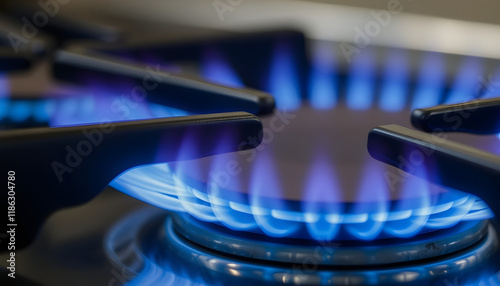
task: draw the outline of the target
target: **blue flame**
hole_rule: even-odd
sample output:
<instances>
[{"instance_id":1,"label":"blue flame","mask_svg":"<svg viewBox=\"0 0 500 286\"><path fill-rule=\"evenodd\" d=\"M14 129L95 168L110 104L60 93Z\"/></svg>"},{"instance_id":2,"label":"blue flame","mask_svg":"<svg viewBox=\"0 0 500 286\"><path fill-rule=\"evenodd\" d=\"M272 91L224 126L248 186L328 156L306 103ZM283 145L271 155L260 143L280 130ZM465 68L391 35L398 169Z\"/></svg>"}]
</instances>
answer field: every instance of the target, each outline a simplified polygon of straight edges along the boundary
<instances>
[{"instance_id":1,"label":"blue flame","mask_svg":"<svg viewBox=\"0 0 500 286\"><path fill-rule=\"evenodd\" d=\"M268 90L275 99L277 108L284 110L297 110L301 105L301 100L297 66L292 52L290 43L283 40L279 40L272 56L269 76L268 81Z\"/></svg>"},{"instance_id":2,"label":"blue flame","mask_svg":"<svg viewBox=\"0 0 500 286\"><path fill-rule=\"evenodd\" d=\"M454 283L448 283L451 285L475 286L500 286L500 271L497 272L492 274L492 272L495 272L497 269L493 271L490 270L484 270L484 274L483 272L478 278L477 276L473 278L465 279L466 280L460 283L459 284L457 279L455 279Z\"/></svg>"},{"instance_id":3,"label":"blue flame","mask_svg":"<svg viewBox=\"0 0 500 286\"><path fill-rule=\"evenodd\" d=\"M387 184L384 179L385 177L380 165L370 160L365 166L365 170L358 193L356 203L353 209L352 213L356 218L355 223L349 223L346 227L350 234L359 239L364 240L374 240L381 232L388 217L389 205L389 192Z\"/></svg>"},{"instance_id":4,"label":"blue flame","mask_svg":"<svg viewBox=\"0 0 500 286\"><path fill-rule=\"evenodd\" d=\"M8 120L19 123L29 120L33 120L39 123L48 125L53 127L58 126L65 126L98 123L104 120L115 121L166 117L185 116L190 113L178 109L156 104L152 104L145 102L140 102L133 105L127 105L120 96L104 96L96 97L88 95L84 95L79 97L63 98L31 99L27 99L23 100L15 99L0 98L0 120Z\"/></svg>"},{"instance_id":5,"label":"blue flame","mask_svg":"<svg viewBox=\"0 0 500 286\"><path fill-rule=\"evenodd\" d=\"M244 194L237 192L233 192L230 200L220 199L226 197L224 189L241 190L243 187L239 179L241 169L237 160L236 153L232 153L224 156L216 156L213 161L210 170L207 190L210 203L214 214L221 223L231 229L238 230L254 230L259 228L251 211L240 203L235 202L240 202L247 201Z\"/></svg>"},{"instance_id":6,"label":"blue flame","mask_svg":"<svg viewBox=\"0 0 500 286\"><path fill-rule=\"evenodd\" d=\"M455 77L455 79L450 91L445 100L445 104L450 104L468 101L472 100L480 96L477 88L481 85L478 81L478 77L482 74L482 64L479 59L475 58L466 58L463 62L458 73Z\"/></svg>"},{"instance_id":7,"label":"blue flame","mask_svg":"<svg viewBox=\"0 0 500 286\"><path fill-rule=\"evenodd\" d=\"M110 185L128 194L167 210L184 211L201 220L221 224L231 229L257 232L276 237L294 237L303 231L310 238L324 241L345 239L345 235L362 240L371 240L389 237L399 237L404 238L435 229L450 227L462 221L486 219L493 215L484 202L475 197L454 190L431 196L426 183L408 178L400 191L403 199L395 202L390 200L390 190L384 179L384 174L379 164L370 160L361 179L356 202L349 204L325 203L321 201L322 196L339 197L341 193L333 166L324 156L316 156L313 160L303 193L308 198L300 202L269 199L278 197L282 192L281 179L282 175L275 165L271 151L259 152L252 166L250 186L242 185L237 176L232 177L232 184L222 185L208 178L206 185L194 183L186 179L186 173L204 176L205 171L192 164L161 164L135 168L116 178ZM279 109L298 109L301 104L301 98L297 67L290 47L286 41L279 41L275 48L269 75L268 89L276 98ZM374 55L368 49L354 58L350 67L351 75L348 80L346 104L350 109L363 110L373 108L375 95L375 76ZM318 49L315 54L310 76L310 103L316 109L330 109L337 104L337 84L333 57L324 50ZM408 63L404 52L394 52L388 59L381 87L379 107L387 111L400 111L407 105ZM424 57L412 105L416 108L439 104L445 74L442 59L431 52ZM158 105L150 105L131 101L112 94L107 100L93 98L97 116L110 113L109 109L116 101L129 108L127 118L140 118L185 115L182 111L169 109ZM207 49L204 55L202 69L204 77L232 85L241 85L241 81L223 56L215 50ZM468 68L474 70L475 61L465 62L453 89L465 94L472 84L464 82L463 77L471 73ZM215 172L224 168L232 155L214 157L210 170ZM190 152L190 143L196 140L186 139L182 152ZM121 118L122 112L111 112L112 118ZM249 194L230 191L244 189L249 188ZM418 190L419 197L410 196ZM70 105L67 109L74 112L74 108ZM476 84L477 73L472 77Z\"/></svg>"},{"instance_id":8,"label":"blue flame","mask_svg":"<svg viewBox=\"0 0 500 286\"><path fill-rule=\"evenodd\" d=\"M445 70L442 56L436 53L426 53L423 58L419 73L418 80L411 108L413 109L431 107L439 104L441 99L441 95L445 78Z\"/></svg>"},{"instance_id":9,"label":"blue flame","mask_svg":"<svg viewBox=\"0 0 500 286\"><path fill-rule=\"evenodd\" d=\"M221 223L233 229L253 231L261 230L273 236L294 236L300 225L306 227L311 237L320 240L341 238L335 228L342 227L358 239L371 240L380 237L382 231L390 237L407 237L419 230L444 228L453 226L460 221L489 219L494 216L486 204L476 197L454 190L430 198L420 197L407 199L390 208L388 197L388 188L384 178L383 170L374 165L370 165L375 171L371 173L369 166L360 187L359 200L350 210L335 204L327 205L317 203L311 199L309 204L303 204L303 210L293 210L293 202L280 201L272 204L266 201L270 191L278 192L280 187L278 178L273 176L279 175L268 155L259 158L252 176L252 193L247 201L243 194L225 193L219 185L211 185L208 190L198 189L186 184L183 179L182 168L176 167L175 172L166 164L158 164L133 168L114 179L109 185L129 195L161 208L174 211L185 211L197 218L202 220ZM316 197L320 195L319 189L335 197L337 187L334 172L328 162L315 160L313 164L317 173L311 170L304 194ZM415 188L425 192L427 186L408 178L403 190L409 196ZM416 222L415 228L408 227L411 221ZM222 160L213 164L221 164Z\"/></svg>"},{"instance_id":10,"label":"blue flame","mask_svg":"<svg viewBox=\"0 0 500 286\"><path fill-rule=\"evenodd\" d=\"M163 105L150 103L149 106L150 111L155 118L163 118L170 117L185 116L189 115L189 113L183 110L177 109L178 108L168 107Z\"/></svg>"},{"instance_id":11,"label":"blue flame","mask_svg":"<svg viewBox=\"0 0 500 286\"><path fill-rule=\"evenodd\" d=\"M99 123L105 121L111 121L134 120L147 119L154 118L149 108L149 104L144 98L125 93L121 94L111 91L107 88L99 85L91 85L87 92L78 97L74 97L57 100L56 108L57 112L52 117L50 121L50 126L66 126L71 125Z\"/></svg>"},{"instance_id":12,"label":"blue flame","mask_svg":"<svg viewBox=\"0 0 500 286\"><path fill-rule=\"evenodd\" d=\"M49 100L42 100L38 102L34 108L33 115L33 117L36 121L41 122L49 122L50 120L53 116L56 110L55 101L56 100L47 99Z\"/></svg>"},{"instance_id":13,"label":"blue flame","mask_svg":"<svg viewBox=\"0 0 500 286\"><path fill-rule=\"evenodd\" d=\"M9 80L6 74L2 73L0 73L0 99L7 98L10 96L10 85Z\"/></svg>"},{"instance_id":14,"label":"blue flame","mask_svg":"<svg viewBox=\"0 0 500 286\"><path fill-rule=\"evenodd\" d=\"M8 109L9 104L9 100L4 98L0 98L0 120L2 120L6 117Z\"/></svg>"},{"instance_id":15,"label":"blue flame","mask_svg":"<svg viewBox=\"0 0 500 286\"><path fill-rule=\"evenodd\" d=\"M144 100L138 101L125 95L117 95L101 93L97 96L94 92L78 97L55 99L46 100L38 103L34 110L33 116L38 120L48 120L50 126L68 126L73 125L98 123L104 121L111 121L134 120L157 118L183 116L189 115L188 112L174 108L148 102Z\"/></svg>"},{"instance_id":16,"label":"blue flame","mask_svg":"<svg viewBox=\"0 0 500 286\"><path fill-rule=\"evenodd\" d=\"M78 109L79 104L77 98L68 98L59 102L58 101L57 111L51 119L50 126L69 125L81 123L81 120L75 119Z\"/></svg>"},{"instance_id":17,"label":"blue flame","mask_svg":"<svg viewBox=\"0 0 500 286\"><path fill-rule=\"evenodd\" d=\"M175 165L175 173L174 180L176 189L181 190L177 195L181 204L186 211L192 215L204 221L216 222L219 221L213 212L207 192L203 190L196 189L185 183L187 173L197 178L200 174L202 170L198 164L193 165L188 163L190 161L181 161L180 163ZM186 157L194 150L196 142L202 139L193 133L188 133L183 139L181 146L181 148L178 153L179 158ZM159 152L164 151L160 149Z\"/></svg>"},{"instance_id":18,"label":"blue flame","mask_svg":"<svg viewBox=\"0 0 500 286\"><path fill-rule=\"evenodd\" d=\"M274 237L282 237L287 236L299 230L300 224L296 222L283 220L279 218L282 213L287 211L286 203L280 200L276 203L275 207L278 211L270 209L266 207L269 194L282 194L279 174L274 162L271 152L267 149L258 155L255 162L250 182L250 203L252 212L257 223L262 231L268 235Z\"/></svg>"},{"instance_id":19,"label":"blue flame","mask_svg":"<svg viewBox=\"0 0 500 286\"><path fill-rule=\"evenodd\" d=\"M408 61L406 53L398 50L388 54L382 86L380 102L380 108L385 111L394 112L399 112L404 108L406 104L408 79Z\"/></svg>"},{"instance_id":20,"label":"blue flame","mask_svg":"<svg viewBox=\"0 0 500 286\"><path fill-rule=\"evenodd\" d=\"M476 203L477 198L466 195L460 199L453 202L453 206L447 210L435 215L428 221L427 226L438 229L439 228L447 228L452 226L464 220L467 215L472 213L472 209Z\"/></svg>"},{"instance_id":21,"label":"blue flame","mask_svg":"<svg viewBox=\"0 0 500 286\"><path fill-rule=\"evenodd\" d=\"M309 94L310 104L316 109L330 109L336 106L338 96L337 91L336 69L333 55L330 46L322 46L317 48L313 56L310 77L310 83Z\"/></svg>"},{"instance_id":22,"label":"blue flame","mask_svg":"<svg viewBox=\"0 0 500 286\"><path fill-rule=\"evenodd\" d=\"M407 213L407 217L401 218L397 220L388 221L384 230L395 237L411 237L419 233L426 225L431 212L431 208L433 204L431 201L431 195L429 189L429 183L425 180L414 176L410 176L405 179L403 187L399 196L400 197L392 211ZM420 194L416 199L411 197L415 194ZM426 178L425 174L423 174L422 178Z\"/></svg>"},{"instance_id":23,"label":"blue flame","mask_svg":"<svg viewBox=\"0 0 500 286\"><path fill-rule=\"evenodd\" d=\"M215 83L227 85L235 87L242 87L243 83L236 73L232 68L223 55L219 51L212 47L209 47L204 50L201 66L201 73L204 78L211 81Z\"/></svg>"},{"instance_id":24,"label":"blue flame","mask_svg":"<svg viewBox=\"0 0 500 286\"><path fill-rule=\"evenodd\" d=\"M155 165L141 166L133 168L116 177L109 185L116 189L121 191L135 198L166 210L179 211L185 211L185 210L179 200L178 196L186 192L184 186L180 190L177 186L171 169L165 164L153 164Z\"/></svg>"},{"instance_id":25,"label":"blue flame","mask_svg":"<svg viewBox=\"0 0 500 286\"><path fill-rule=\"evenodd\" d=\"M484 285L493 286L500 286L500 271L491 276L486 278L482 281L480 282L484 282ZM482 284L478 283L474 285L480 285Z\"/></svg>"},{"instance_id":26,"label":"blue flame","mask_svg":"<svg viewBox=\"0 0 500 286\"><path fill-rule=\"evenodd\" d=\"M361 53L355 57L353 57L350 68L350 74L347 87L347 107L354 110L365 110L371 108L375 94L374 85L374 72L375 66L372 51L367 48Z\"/></svg>"},{"instance_id":27,"label":"blue flame","mask_svg":"<svg viewBox=\"0 0 500 286\"><path fill-rule=\"evenodd\" d=\"M307 228L312 238L321 241L329 241L335 238L339 230L341 223L340 219L342 211L341 192L337 182L336 175L330 161L322 154L318 152L311 166L304 194L304 210ZM339 202L333 203L324 203L324 197L333 198L337 198Z\"/></svg>"},{"instance_id":28,"label":"blue flame","mask_svg":"<svg viewBox=\"0 0 500 286\"><path fill-rule=\"evenodd\" d=\"M32 107L29 101L23 100L19 100L21 101L12 102L10 106L9 107L9 117L12 121L17 122L22 122L28 119L30 116L32 112Z\"/></svg>"},{"instance_id":29,"label":"blue flame","mask_svg":"<svg viewBox=\"0 0 500 286\"><path fill-rule=\"evenodd\" d=\"M490 74L487 76L479 76L478 79L480 85L483 89L481 93L481 98L491 98L500 97L500 69L498 69L494 74Z\"/></svg>"}]
</instances>

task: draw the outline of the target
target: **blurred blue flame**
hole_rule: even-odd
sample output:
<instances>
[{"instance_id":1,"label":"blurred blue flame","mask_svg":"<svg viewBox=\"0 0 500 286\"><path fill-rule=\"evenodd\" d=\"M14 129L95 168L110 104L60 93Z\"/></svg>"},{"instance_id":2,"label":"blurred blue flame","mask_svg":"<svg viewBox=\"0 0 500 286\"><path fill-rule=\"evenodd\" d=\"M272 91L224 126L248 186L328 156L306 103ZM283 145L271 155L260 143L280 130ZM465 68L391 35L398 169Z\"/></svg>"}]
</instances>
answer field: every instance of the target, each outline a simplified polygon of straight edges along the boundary
<instances>
[{"instance_id":1,"label":"blurred blue flame","mask_svg":"<svg viewBox=\"0 0 500 286\"><path fill-rule=\"evenodd\" d=\"M222 84L235 87L242 87L243 85L241 80L221 53L214 48L209 47L204 50L204 52L201 64L201 73L204 78L215 83Z\"/></svg>"},{"instance_id":2,"label":"blurred blue flame","mask_svg":"<svg viewBox=\"0 0 500 286\"><path fill-rule=\"evenodd\" d=\"M171 117L186 116L190 114L191 113L179 109L158 104L150 103L149 106L150 111L155 118L162 118Z\"/></svg>"},{"instance_id":3,"label":"blurred blue flame","mask_svg":"<svg viewBox=\"0 0 500 286\"><path fill-rule=\"evenodd\" d=\"M485 273L480 275L479 277L470 278L459 282L457 278L456 277L454 281L450 279L449 284L448 282L449 285L470 286L500 286L500 271L493 274L491 273L494 271L488 270L484 270Z\"/></svg>"},{"instance_id":4,"label":"blurred blue flame","mask_svg":"<svg viewBox=\"0 0 500 286\"><path fill-rule=\"evenodd\" d=\"M41 122L49 122L53 115L56 109L55 102L55 100L48 99L46 100L42 100L38 102L34 108L33 117L36 121Z\"/></svg>"},{"instance_id":5,"label":"blurred blue flame","mask_svg":"<svg viewBox=\"0 0 500 286\"><path fill-rule=\"evenodd\" d=\"M373 53L370 49L366 48L358 55L352 58L349 77L347 85L347 96L346 103L348 108L355 110L365 110L371 108L374 99L375 93L374 85L375 81L374 75L375 69L374 57Z\"/></svg>"},{"instance_id":6,"label":"blurred blue flame","mask_svg":"<svg viewBox=\"0 0 500 286\"><path fill-rule=\"evenodd\" d=\"M62 101L58 102L57 111L52 117L50 122L50 126L69 125L81 123L77 118L77 113L79 105L79 98L69 98ZM86 119L92 116L92 115L86 117Z\"/></svg>"},{"instance_id":7,"label":"blurred blue flame","mask_svg":"<svg viewBox=\"0 0 500 286\"><path fill-rule=\"evenodd\" d=\"M442 90L444 85L445 77L445 70L442 56L436 53L426 53L423 58L421 64L416 88L411 107L412 109L429 107L437 105L440 103Z\"/></svg>"},{"instance_id":8,"label":"blurred blue flame","mask_svg":"<svg viewBox=\"0 0 500 286\"><path fill-rule=\"evenodd\" d=\"M54 100L55 107L55 111L50 119L49 126L67 126L81 124L86 124L99 123L105 121L114 121L133 120L150 119L156 117L155 114L160 115L165 113L169 116L177 116L170 113L176 109L148 103L144 98L130 94L117 94L101 86L94 86L89 88L88 92L78 97L64 98Z\"/></svg>"},{"instance_id":9,"label":"blurred blue flame","mask_svg":"<svg viewBox=\"0 0 500 286\"><path fill-rule=\"evenodd\" d=\"M317 47L313 56L310 77L309 99L311 105L316 109L330 109L336 106L338 96L337 91L336 69L334 56L332 53L331 47L329 46L321 46Z\"/></svg>"},{"instance_id":10,"label":"blurred blue flame","mask_svg":"<svg viewBox=\"0 0 500 286\"><path fill-rule=\"evenodd\" d=\"M10 120L11 120L15 122L22 122L28 119L30 116L32 112L32 108L31 104L27 101L23 100L19 101L17 101L12 103L9 107L9 115L8 113Z\"/></svg>"},{"instance_id":11,"label":"blurred blue flame","mask_svg":"<svg viewBox=\"0 0 500 286\"><path fill-rule=\"evenodd\" d=\"M0 120L9 120L18 123L23 122L30 119L42 124L46 124L53 127L58 126L66 126L97 123L104 121L112 121L146 119L166 117L185 116L189 114L185 111L161 105L144 102L140 102L132 104L125 102L120 96L102 96L98 97L90 96L82 96L69 98L30 99L22 100L0 99Z\"/></svg>"},{"instance_id":12,"label":"blurred blue flame","mask_svg":"<svg viewBox=\"0 0 500 286\"><path fill-rule=\"evenodd\" d=\"M0 99L7 98L10 96L10 85L9 80L6 74L2 73L0 73Z\"/></svg>"},{"instance_id":13,"label":"blurred blue flame","mask_svg":"<svg viewBox=\"0 0 500 286\"><path fill-rule=\"evenodd\" d=\"M384 76L382 83L382 86L380 102L380 108L385 111L392 112L400 112L406 105L408 78L408 57L403 51L397 50L388 53L385 67Z\"/></svg>"},{"instance_id":14,"label":"blurred blue flame","mask_svg":"<svg viewBox=\"0 0 500 286\"><path fill-rule=\"evenodd\" d=\"M500 97L500 69L498 69L495 73L487 75L488 76L479 76L478 79L481 88L482 87L483 88L481 94L480 98L493 98Z\"/></svg>"},{"instance_id":15,"label":"blurred blue flame","mask_svg":"<svg viewBox=\"0 0 500 286\"><path fill-rule=\"evenodd\" d=\"M298 73L298 68L292 52L290 44L283 40L279 40L275 48L271 61L270 71L268 79L268 90L275 99L277 108L284 110L297 110L301 105L301 100Z\"/></svg>"},{"instance_id":16,"label":"blurred blue flame","mask_svg":"<svg viewBox=\"0 0 500 286\"><path fill-rule=\"evenodd\" d=\"M478 283L474 284L476 285L485 286L500 286L500 271L493 275L485 278Z\"/></svg>"},{"instance_id":17,"label":"blurred blue flame","mask_svg":"<svg viewBox=\"0 0 500 286\"><path fill-rule=\"evenodd\" d=\"M0 120L9 120L18 123L22 122L31 118L38 122L43 123L47 123L54 112L54 105L52 100L19 100L1 99L0 97Z\"/></svg>"},{"instance_id":18,"label":"blurred blue flame","mask_svg":"<svg viewBox=\"0 0 500 286\"><path fill-rule=\"evenodd\" d=\"M9 100L5 98L0 98L0 120L2 120L6 117L8 109L9 104Z\"/></svg>"},{"instance_id":19,"label":"blurred blue flame","mask_svg":"<svg viewBox=\"0 0 500 286\"><path fill-rule=\"evenodd\" d=\"M477 93L477 88L481 85L478 81L478 77L482 74L482 62L477 58L466 58L463 62L458 73L454 79L454 81L450 91L445 100L444 104L451 104L473 100L481 95Z\"/></svg>"}]
</instances>

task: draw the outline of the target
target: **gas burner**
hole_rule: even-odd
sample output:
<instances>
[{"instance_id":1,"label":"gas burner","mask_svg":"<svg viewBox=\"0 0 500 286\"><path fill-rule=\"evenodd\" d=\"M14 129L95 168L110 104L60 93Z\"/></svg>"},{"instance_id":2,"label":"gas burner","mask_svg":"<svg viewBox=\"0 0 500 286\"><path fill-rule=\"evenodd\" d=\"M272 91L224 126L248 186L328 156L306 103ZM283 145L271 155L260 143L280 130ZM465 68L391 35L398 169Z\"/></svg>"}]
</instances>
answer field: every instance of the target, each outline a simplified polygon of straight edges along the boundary
<instances>
[{"instance_id":1,"label":"gas burner","mask_svg":"<svg viewBox=\"0 0 500 286\"><path fill-rule=\"evenodd\" d=\"M157 209L147 208L131 214L115 225L108 233L105 244L108 257L120 269L125 270L131 279L127 285L159 284L166 285L232 285L251 285L255 283L266 285L324 285L328 284L343 285L391 284L423 285L441 285L447 281L467 283L483 278L476 273L481 268L481 275L490 270L486 262L497 248L496 233L486 221L465 222L446 230L417 236L409 240L386 240L367 243L351 242L325 243L309 240L275 239L260 235L234 231L209 223L199 221L188 215L171 215Z\"/></svg>"},{"instance_id":2,"label":"gas burner","mask_svg":"<svg viewBox=\"0 0 500 286\"><path fill-rule=\"evenodd\" d=\"M364 243L356 241L326 242L306 240L286 239L274 239L267 236L233 231L215 224L199 221L188 215L173 215L172 220L172 226L175 231L187 240L204 247L228 254L259 260L298 264L308 261L313 261L319 265L350 266L384 265L396 263L401 263L433 258L460 251L474 244L486 236L488 223L484 221L468 222L458 225L453 228L439 231L435 233L417 236L407 240L388 239ZM170 222L167 222L167 227L170 228Z\"/></svg>"},{"instance_id":3,"label":"gas burner","mask_svg":"<svg viewBox=\"0 0 500 286\"><path fill-rule=\"evenodd\" d=\"M264 137L262 146L253 151L235 152L202 159L139 167L124 173L110 184L114 188L141 200L164 209L187 213L200 220L218 224L234 230L264 234L271 237L309 239L320 241L340 241L344 240L369 241L391 238L410 238L416 235L452 227L463 221L476 221L491 218L492 212L483 201L469 194L427 182L414 176L409 176L399 181L399 171L393 167L381 165L366 156L365 136L374 122L402 121L408 116L404 113L387 113L376 110L356 112L341 105L332 110L320 110L309 107L304 107L289 113L300 119L289 123L274 137ZM274 116L263 119L264 130L271 130L284 111L279 111ZM387 174L395 177L396 184L390 185ZM189 144L185 144L180 154L189 153ZM344 120L350 124L325 124ZM318 122L324 123L326 128L317 128Z\"/></svg>"}]
</instances>

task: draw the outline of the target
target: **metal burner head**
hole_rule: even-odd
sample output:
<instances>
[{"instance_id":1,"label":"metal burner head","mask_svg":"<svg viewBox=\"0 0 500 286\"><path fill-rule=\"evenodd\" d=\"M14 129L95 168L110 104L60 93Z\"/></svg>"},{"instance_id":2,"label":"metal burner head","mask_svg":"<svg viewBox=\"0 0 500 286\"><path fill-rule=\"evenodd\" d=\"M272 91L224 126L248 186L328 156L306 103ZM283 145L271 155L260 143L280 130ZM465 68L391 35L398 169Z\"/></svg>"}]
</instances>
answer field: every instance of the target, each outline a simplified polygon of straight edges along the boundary
<instances>
[{"instance_id":1,"label":"metal burner head","mask_svg":"<svg viewBox=\"0 0 500 286\"><path fill-rule=\"evenodd\" d=\"M488 229L488 222L482 221L464 222L452 228L427 234L422 234L407 240L395 239L390 239L368 242L352 241L326 242L297 239L270 238L269 236L239 231L233 231L215 224L203 222L185 214L172 216L172 222L167 222L167 228L171 228L186 239L198 245L230 255L265 261L269 261L283 263L300 264L306 261L319 265L340 266L375 266L414 262L446 255L460 251L478 242L486 236Z\"/></svg>"},{"instance_id":2,"label":"metal burner head","mask_svg":"<svg viewBox=\"0 0 500 286\"><path fill-rule=\"evenodd\" d=\"M105 244L108 257L130 280L127 285L157 284L168 285L239 285L253 285L257 283L267 285L380 285L428 285L432 283L439 285L452 281L459 283L476 283L494 273L487 261L495 253L497 246L495 231L485 222L467 222L438 233L421 235L409 241L399 241L394 244L394 240L371 243L321 243L292 239L278 239L260 235L233 231L198 221L187 215L172 217L157 209L147 208L132 214L121 221L108 233Z\"/></svg>"}]
</instances>

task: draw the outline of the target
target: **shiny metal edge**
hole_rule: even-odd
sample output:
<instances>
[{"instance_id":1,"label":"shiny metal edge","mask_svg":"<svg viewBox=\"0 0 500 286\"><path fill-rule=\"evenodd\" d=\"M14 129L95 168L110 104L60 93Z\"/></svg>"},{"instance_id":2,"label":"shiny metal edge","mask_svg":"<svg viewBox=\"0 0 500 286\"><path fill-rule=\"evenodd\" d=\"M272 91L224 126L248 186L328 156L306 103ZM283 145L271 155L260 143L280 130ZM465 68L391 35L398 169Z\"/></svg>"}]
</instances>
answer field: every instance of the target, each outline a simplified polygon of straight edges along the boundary
<instances>
[{"instance_id":1,"label":"shiny metal edge","mask_svg":"<svg viewBox=\"0 0 500 286\"><path fill-rule=\"evenodd\" d=\"M398 239L375 241L369 244L363 243L356 245L344 242L317 242L305 244L299 240L289 240L273 241L263 236L255 236L246 232L230 231L209 223L203 223L189 216L176 214L172 216L174 230L188 240L207 248L229 254L254 259L277 262L290 263L301 263L306 260L312 260L319 265L357 266L376 265L384 265L433 258L452 253L462 250L476 243L486 235L488 230L488 225L487 221L472 222L462 223L448 230L444 234L438 231L427 235L420 235L410 240ZM390 240L394 243L386 243Z\"/></svg>"}]
</instances>

